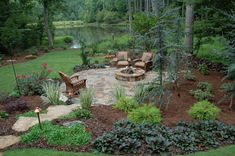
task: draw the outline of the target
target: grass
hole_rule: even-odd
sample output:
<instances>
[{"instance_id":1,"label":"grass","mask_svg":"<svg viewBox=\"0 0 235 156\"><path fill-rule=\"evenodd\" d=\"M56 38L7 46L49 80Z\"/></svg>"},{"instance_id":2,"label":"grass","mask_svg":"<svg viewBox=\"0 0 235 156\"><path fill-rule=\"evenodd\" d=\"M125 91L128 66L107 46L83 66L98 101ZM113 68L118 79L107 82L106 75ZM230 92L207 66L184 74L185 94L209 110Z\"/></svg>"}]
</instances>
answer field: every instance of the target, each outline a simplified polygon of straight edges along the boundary
<instances>
[{"instance_id":1,"label":"grass","mask_svg":"<svg viewBox=\"0 0 235 156\"><path fill-rule=\"evenodd\" d=\"M30 148L32 149L20 149L12 150L4 152L3 156L108 156L103 154L86 153L82 153L66 152L52 150L42 149Z\"/></svg>"},{"instance_id":2,"label":"grass","mask_svg":"<svg viewBox=\"0 0 235 156\"><path fill-rule=\"evenodd\" d=\"M16 115L16 119L19 119L19 117L37 117L35 112L33 111L30 111L26 112L22 114ZM41 114L45 114L48 112L45 110L43 110L39 113Z\"/></svg>"},{"instance_id":3,"label":"grass","mask_svg":"<svg viewBox=\"0 0 235 156\"><path fill-rule=\"evenodd\" d=\"M23 63L15 64L15 67L17 75L30 73L31 72L35 71L39 71L40 67L41 64L46 63L49 65L47 66L53 70L53 71L50 76L50 78L59 78L58 71L62 71L69 75L73 73L73 67L78 64L82 63L79 53L80 54L79 50L64 50L62 51L56 51L44 54L43 56L37 58L37 59L29 61ZM0 68L0 92L12 92L16 85L12 68L11 64ZM97 61L100 63L104 61L104 58L100 57L92 57L91 59L91 63Z\"/></svg>"},{"instance_id":4,"label":"grass","mask_svg":"<svg viewBox=\"0 0 235 156\"><path fill-rule=\"evenodd\" d=\"M20 141L23 143L30 144L42 139L46 140L47 144L52 145L67 146L71 147L80 146L87 144L90 139L91 135L91 133L87 131L83 125L79 124L74 125L70 127L60 126L62 125L56 125L48 121L46 121L42 123L42 128L41 130L39 125L37 125L33 126L29 131L25 133L20 136Z\"/></svg>"},{"instance_id":5,"label":"grass","mask_svg":"<svg viewBox=\"0 0 235 156\"><path fill-rule=\"evenodd\" d=\"M51 150L41 149L32 148L30 149L20 149L12 150L4 152L3 156L107 156L103 154L87 153L79 153L67 152L63 152ZM222 147L217 149L211 150L204 152L199 152L183 156L234 156L235 150L235 145L229 145L231 146Z\"/></svg>"},{"instance_id":6,"label":"grass","mask_svg":"<svg viewBox=\"0 0 235 156\"><path fill-rule=\"evenodd\" d=\"M235 156L235 145L231 145L229 146L221 147L217 149L210 150L205 152L199 152L187 155L183 155L186 156Z\"/></svg>"},{"instance_id":7,"label":"grass","mask_svg":"<svg viewBox=\"0 0 235 156\"><path fill-rule=\"evenodd\" d=\"M222 59L218 54L221 54L225 48L227 44L227 40L221 37L211 37L209 38L203 38L202 40L202 44L197 54L196 54L198 58L201 58L211 60L212 62L219 63L228 64L228 62L227 61Z\"/></svg>"}]
</instances>

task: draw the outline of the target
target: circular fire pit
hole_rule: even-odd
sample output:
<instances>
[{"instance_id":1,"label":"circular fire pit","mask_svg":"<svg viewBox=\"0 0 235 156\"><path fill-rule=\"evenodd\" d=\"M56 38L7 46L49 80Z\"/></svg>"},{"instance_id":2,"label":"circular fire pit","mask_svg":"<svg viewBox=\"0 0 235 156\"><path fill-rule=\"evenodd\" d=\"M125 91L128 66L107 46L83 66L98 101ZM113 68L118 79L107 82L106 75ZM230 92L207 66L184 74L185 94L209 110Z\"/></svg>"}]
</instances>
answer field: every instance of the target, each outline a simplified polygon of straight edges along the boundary
<instances>
[{"instance_id":1,"label":"circular fire pit","mask_svg":"<svg viewBox=\"0 0 235 156\"><path fill-rule=\"evenodd\" d=\"M115 74L115 78L118 80L125 81L131 81L131 82L135 81L139 81L144 79L145 77L145 71L142 69L138 68L126 67L127 68L123 68L116 70Z\"/></svg>"}]
</instances>

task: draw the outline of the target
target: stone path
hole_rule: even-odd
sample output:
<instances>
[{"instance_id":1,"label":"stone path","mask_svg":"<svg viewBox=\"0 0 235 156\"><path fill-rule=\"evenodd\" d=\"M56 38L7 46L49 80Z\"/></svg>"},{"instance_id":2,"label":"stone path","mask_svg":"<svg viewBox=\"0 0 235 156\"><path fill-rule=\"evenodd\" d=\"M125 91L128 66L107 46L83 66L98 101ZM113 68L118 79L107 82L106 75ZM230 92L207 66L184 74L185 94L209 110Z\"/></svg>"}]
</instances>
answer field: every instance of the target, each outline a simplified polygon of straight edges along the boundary
<instances>
[{"instance_id":1,"label":"stone path","mask_svg":"<svg viewBox=\"0 0 235 156\"><path fill-rule=\"evenodd\" d=\"M15 136L9 135L7 136L0 136L0 149L3 149L14 144L18 143L19 141L19 137Z\"/></svg>"},{"instance_id":2,"label":"stone path","mask_svg":"<svg viewBox=\"0 0 235 156\"><path fill-rule=\"evenodd\" d=\"M80 107L80 105L78 104L75 104L71 105L62 105L52 106L48 107L47 112L46 114L41 114L40 117L42 122L48 120L46 121L51 121L60 117L68 114L75 109ZM13 126L12 129L18 132L22 132L26 131L31 127L37 124L38 124L38 119L35 117L20 117L17 121Z\"/></svg>"},{"instance_id":3,"label":"stone path","mask_svg":"<svg viewBox=\"0 0 235 156\"><path fill-rule=\"evenodd\" d=\"M115 72L116 68L106 68L104 69L94 69L83 71L76 73L76 75L78 74L80 79L87 79L87 86L93 90L95 105L101 104L104 105L110 105L114 104L114 100L113 93L114 88L118 86L122 86L125 90L127 96L133 96L133 90L135 86L139 83L144 83L153 81L153 79L157 76L157 72L147 72L144 80L140 81L133 82L121 81L115 79ZM61 89L63 91L65 91L65 84L62 84Z\"/></svg>"}]
</instances>

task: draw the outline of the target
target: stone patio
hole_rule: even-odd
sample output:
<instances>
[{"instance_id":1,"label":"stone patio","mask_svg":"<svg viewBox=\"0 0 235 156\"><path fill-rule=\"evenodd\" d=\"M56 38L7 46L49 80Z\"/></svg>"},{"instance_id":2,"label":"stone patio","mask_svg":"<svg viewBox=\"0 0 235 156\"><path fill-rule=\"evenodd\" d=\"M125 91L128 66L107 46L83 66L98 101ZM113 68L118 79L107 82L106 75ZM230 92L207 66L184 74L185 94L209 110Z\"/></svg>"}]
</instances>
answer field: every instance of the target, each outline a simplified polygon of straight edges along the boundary
<instances>
[{"instance_id":1,"label":"stone patio","mask_svg":"<svg viewBox=\"0 0 235 156\"><path fill-rule=\"evenodd\" d=\"M94 105L110 105L114 104L114 100L113 93L114 88L118 86L122 86L125 90L127 96L133 96L133 90L135 86L139 83L144 83L153 81L153 80L157 75L157 73L152 71L146 73L145 78L144 80L133 82L124 81L120 81L115 79L115 72L116 68L108 68L110 67L103 69L94 69L83 71L74 74L79 75L80 80L81 79L87 79L87 87L92 89L93 90L94 98ZM65 84L61 84L61 90L65 92Z\"/></svg>"}]
</instances>

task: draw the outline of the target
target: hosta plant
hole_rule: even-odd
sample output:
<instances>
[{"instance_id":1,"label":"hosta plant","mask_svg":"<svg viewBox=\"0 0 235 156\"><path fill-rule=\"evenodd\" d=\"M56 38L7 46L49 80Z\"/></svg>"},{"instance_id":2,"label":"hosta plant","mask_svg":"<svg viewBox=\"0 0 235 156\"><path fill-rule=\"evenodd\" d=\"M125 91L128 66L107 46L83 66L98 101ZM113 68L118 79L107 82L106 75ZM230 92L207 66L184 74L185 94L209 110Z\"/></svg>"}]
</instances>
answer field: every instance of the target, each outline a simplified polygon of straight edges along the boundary
<instances>
[{"instance_id":1,"label":"hosta plant","mask_svg":"<svg viewBox=\"0 0 235 156\"><path fill-rule=\"evenodd\" d=\"M203 75L208 75L209 74L208 67L204 64L199 64L198 67L198 71Z\"/></svg>"}]
</instances>

